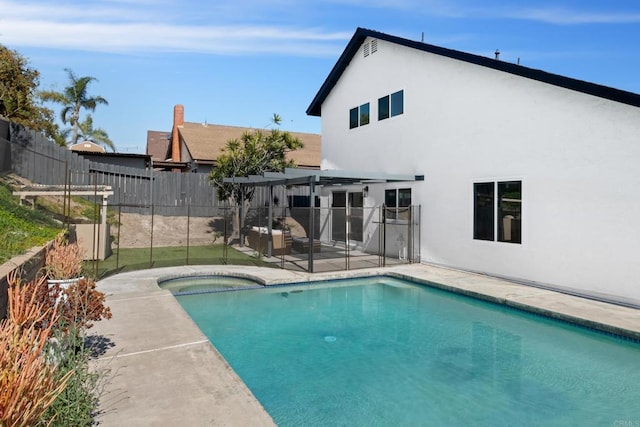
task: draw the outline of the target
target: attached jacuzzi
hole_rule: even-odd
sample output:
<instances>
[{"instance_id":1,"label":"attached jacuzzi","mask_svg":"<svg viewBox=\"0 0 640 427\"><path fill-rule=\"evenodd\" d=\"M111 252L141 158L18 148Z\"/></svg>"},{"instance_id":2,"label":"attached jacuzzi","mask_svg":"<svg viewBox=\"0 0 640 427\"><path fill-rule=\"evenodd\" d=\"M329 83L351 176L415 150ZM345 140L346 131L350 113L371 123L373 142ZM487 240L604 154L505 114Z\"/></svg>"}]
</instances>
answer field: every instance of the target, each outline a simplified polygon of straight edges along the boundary
<instances>
[{"instance_id":1,"label":"attached jacuzzi","mask_svg":"<svg viewBox=\"0 0 640 427\"><path fill-rule=\"evenodd\" d=\"M179 277L162 280L158 282L159 287L170 291L175 295L183 295L218 292L246 289L252 289L263 288L262 284L255 280L244 277L220 275L209 275L207 276L191 276Z\"/></svg>"}]
</instances>

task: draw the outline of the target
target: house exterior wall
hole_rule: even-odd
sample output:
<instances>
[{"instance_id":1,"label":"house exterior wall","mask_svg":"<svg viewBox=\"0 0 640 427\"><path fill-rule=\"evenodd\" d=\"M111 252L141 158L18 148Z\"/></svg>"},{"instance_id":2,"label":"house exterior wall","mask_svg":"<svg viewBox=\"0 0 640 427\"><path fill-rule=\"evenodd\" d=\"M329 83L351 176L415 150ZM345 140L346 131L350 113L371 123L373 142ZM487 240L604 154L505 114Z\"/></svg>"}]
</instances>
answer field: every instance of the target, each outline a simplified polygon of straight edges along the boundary
<instances>
[{"instance_id":1,"label":"house exterior wall","mask_svg":"<svg viewBox=\"0 0 640 427\"><path fill-rule=\"evenodd\" d=\"M209 164L206 164L195 162L192 164L192 168L191 171L199 173L210 174L213 169L213 166Z\"/></svg>"},{"instance_id":2,"label":"house exterior wall","mask_svg":"<svg viewBox=\"0 0 640 427\"><path fill-rule=\"evenodd\" d=\"M144 157L122 156L112 155L114 156L105 156L99 154L95 155L89 152L78 152L77 154L82 157L93 162L103 164L128 167L146 170L148 167L147 159Z\"/></svg>"},{"instance_id":3,"label":"house exterior wall","mask_svg":"<svg viewBox=\"0 0 640 427\"><path fill-rule=\"evenodd\" d=\"M180 140L180 157L179 161L182 162L190 162L193 160L187 146L182 138Z\"/></svg>"},{"instance_id":4,"label":"house exterior wall","mask_svg":"<svg viewBox=\"0 0 640 427\"><path fill-rule=\"evenodd\" d=\"M640 303L640 222L640 108L634 107L499 71L378 40L378 51L364 58L360 49L322 104L322 148L323 168L376 171L425 175L424 182L411 183L413 204L422 205L421 232L421 256L423 261L636 303ZM522 180L522 244L473 240L473 183L478 182ZM404 114L381 121L377 120L377 99L404 89ZM349 130L349 109L370 102L370 124ZM407 185L370 185L369 195L377 204L384 203L384 188L401 188Z\"/></svg>"}]
</instances>

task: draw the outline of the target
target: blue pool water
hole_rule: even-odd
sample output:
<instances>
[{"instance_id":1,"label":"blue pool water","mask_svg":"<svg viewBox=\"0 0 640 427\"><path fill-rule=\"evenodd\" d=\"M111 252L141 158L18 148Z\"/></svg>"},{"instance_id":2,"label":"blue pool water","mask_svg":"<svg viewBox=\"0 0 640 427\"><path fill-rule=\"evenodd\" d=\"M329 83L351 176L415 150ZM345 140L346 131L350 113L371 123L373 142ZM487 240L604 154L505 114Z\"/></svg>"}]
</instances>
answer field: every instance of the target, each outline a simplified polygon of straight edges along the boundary
<instances>
[{"instance_id":1,"label":"blue pool water","mask_svg":"<svg viewBox=\"0 0 640 427\"><path fill-rule=\"evenodd\" d=\"M588 330L466 297L390 278L369 278L302 286L178 296L179 302L216 347L280 426L379 425L489 425L493 426L538 425L553 426L584 425L640 425L640 345Z\"/></svg>"}]
</instances>

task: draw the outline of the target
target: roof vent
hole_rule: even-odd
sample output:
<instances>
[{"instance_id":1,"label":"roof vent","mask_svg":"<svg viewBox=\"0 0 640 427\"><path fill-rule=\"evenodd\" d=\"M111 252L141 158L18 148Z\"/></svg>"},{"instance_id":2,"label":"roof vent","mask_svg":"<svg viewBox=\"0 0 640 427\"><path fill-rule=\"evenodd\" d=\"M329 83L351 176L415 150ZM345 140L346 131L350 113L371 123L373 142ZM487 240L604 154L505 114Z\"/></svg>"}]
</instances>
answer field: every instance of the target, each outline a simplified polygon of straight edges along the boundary
<instances>
[{"instance_id":1,"label":"roof vent","mask_svg":"<svg viewBox=\"0 0 640 427\"><path fill-rule=\"evenodd\" d=\"M363 49L363 53L364 57L365 57L369 56L370 52L370 45L368 42L364 44Z\"/></svg>"},{"instance_id":2,"label":"roof vent","mask_svg":"<svg viewBox=\"0 0 640 427\"><path fill-rule=\"evenodd\" d=\"M497 60L501 59L499 58L500 52L497 48L495 51L495 59Z\"/></svg>"}]
</instances>

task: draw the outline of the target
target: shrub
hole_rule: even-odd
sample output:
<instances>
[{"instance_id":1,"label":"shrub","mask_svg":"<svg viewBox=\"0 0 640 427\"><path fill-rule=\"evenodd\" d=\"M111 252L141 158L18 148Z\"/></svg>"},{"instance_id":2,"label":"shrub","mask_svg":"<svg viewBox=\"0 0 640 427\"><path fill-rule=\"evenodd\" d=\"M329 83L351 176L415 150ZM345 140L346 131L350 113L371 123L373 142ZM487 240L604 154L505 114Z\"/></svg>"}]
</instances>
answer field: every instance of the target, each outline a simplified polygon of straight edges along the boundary
<instances>
[{"instance_id":1,"label":"shrub","mask_svg":"<svg viewBox=\"0 0 640 427\"><path fill-rule=\"evenodd\" d=\"M112 315L109 307L105 305L105 294L97 290L95 281L90 279L84 278L62 290L62 296L60 313L62 321L74 329L82 332L92 327L94 322L103 319L110 319Z\"/></svg>"},{"instance_id":2,"label":"shrub","mask_svg":"<svg viewBox=\"0 0 640 427\"><path fill-rule=\"evenodd\" d=\"M78 334L83 335L85 330L93 327L93 322L105 319L110 319L112 315L109 307L105 305L106 299L105 294L97 290L95 280L82 278L63 289L58 283L48 284L41 281L25 284L27 298L34 298L40 305L48 310L56 308L58 315L56 328L64 332L73 331ZM43 327L42 322L37 322L37 326ZM55 329L50 332L55 333Z\"/></svg>"},{"instance_id":3,"label":"shrub","mask_svg":"<svg viewBox=\"0 0 640 427\"><path fill-rule=\"evenodd\" d=\"M57 328L54 332L50 354L57 364L56 378L61 378L70 375L66 387L56 398L41 418L39 425L43 426L78 427L91 425L99 403L99 385L103 374L89 370L89 361L92 351L84 346L84 336L73 330L63 331Z\"/></svg>"},{"instance_id":4,"label":"shrub","mask_svg":"<svg viewBox=\"0 0 640 427\"><path fill-rule=\"evenodd\" d=\"M0 343L1 371L11 373L0 375L0 426L40 425L45 426L86 426L91 424L99 403L99 387L106 372L93 372L88 368L92 350L85 346L86 330L96 321L111 318L111 311L105 304L105 294L97 290L94 280L82 279L64 289L58 284L48 285L43 277L39 280L22 284L13 276L11 283L11 292L9 316L6 323L12 327L1 326L2 339ZM37 334L38 345L29 342L14 348L16 330L30 330L28 337L33 341L33 334ZM42 389L53 388L55 394L28 392L31 388ZM36 360L44 373L32 374L33 369L24 368L36 364ZM14 372L20 372L28 377L15 384ZM14 391L17 386L26 397L21 397ZM21 356L30 355L26 363L20 361ZM8 363L15 359L19 365L12 367ZM30 399L35 405L26 406ZM65 387L52 387L63 383ZM24 349L35 349L30 353Z\"/></svg>"},{"instance_id":5,"label":"shrub","mask_svg":"<svg viewBox=\"0 0 640 427\"><path fill-rule=\"evenodd\" d=\"M99 402L99 386L102 374L95 372L91 372L88 365L91 352L85 345L85 330L93 326L93 322L111 318L111 312L109 307L105 306L105 295L96 289L95 281L83 278L61 290L58 284L54 285L47 293L39 292L50 302L54 297L58 298L55 304L59 307L60 315L58 322L58 326L54 331L53 341L56 345L51 349L58 366L57 376L62 377L71 372L69 381L67 386L45 413L41 424L68 427L90 425Z\"/></svg>"},{"instance_id":6,"label":"shrub","mask_svg":"<svg viewBox=\"0 0 640 427\"><path fill-rule=\"evenodd\" d=\"M46 359L46 348L49 337L58 319L58 313L55 307L48 307L37 301L35 293L30 291L31 286L46 286L43 279L22 287L16 274L9 276L9 317L0 322L0 426L30 426L35 424L49 407L64 390L72 374L72 370L62 375L57 375L57 367Z\"/></svg>"},{"instance_id":7,"label":"shrub","mask_svg":"<svg viewBox=\"0 0 640 427\"><path fill-rule=\"evenodd\" d=\"M67 240L63 234L59 234L56 238L46 254L45 265L45 272L48 278L56 280L69 279L80 277L82 273L82 269L83 255L82 250L77 242L71 243Z\"/></svg>"}]
</instances>

